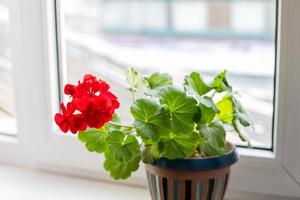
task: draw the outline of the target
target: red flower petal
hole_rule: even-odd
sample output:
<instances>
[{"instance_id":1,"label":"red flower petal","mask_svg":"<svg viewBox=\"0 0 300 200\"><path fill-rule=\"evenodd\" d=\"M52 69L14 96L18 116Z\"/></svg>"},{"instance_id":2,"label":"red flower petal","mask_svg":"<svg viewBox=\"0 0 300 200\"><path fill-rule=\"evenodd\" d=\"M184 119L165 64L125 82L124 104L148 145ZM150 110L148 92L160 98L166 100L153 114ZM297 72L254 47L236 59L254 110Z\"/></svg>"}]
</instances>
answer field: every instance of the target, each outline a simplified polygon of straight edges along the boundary
<instances>
[{"instance_id":1,"label":"red flower petal","mask_svg":"<svg viewBox=\"0 0 300 200\"><path fill-rule=\"evenodd\" d=\"M83 116L81 115L74 115L73 122L72 120L72 125L76 131L82 131L86 130L87 126L87 123L85 121Z\"/></svg>"},{"instance_id":2,"label":"red flower petal","mask_svg":"<svg viewBox=\"0 0 300 200\"><path fill-rule=\"evenodd\" d=\"M97 81L97 78L94 76L90 74L86 74L84 77L84 81L82 82L89 84L90 84Z\"/></svg>"},{"instance_id":3,"label":"red flower petal","mask_svg":"<svg viewBox=\"0 0 300 200\"><path fill-rule=\"evenodd\" d=\"M66 133L69 129L69 126L68 121L62 114L58 113L55 115L55 121L58 126L59 126L62 131Z\"/></svg>"},{"instance_id":4,"label":"red flower petal","mask_svg":"<svg viewBox=\"0 0 300 200\"><path fill-rule=\"evenodd\" d=\"M70 115L72 115L76 109L76 107L72 102L68 102L70 103L67 103L67 113Z\"/></svg>"},{"instance_id":5,"label":"red flower petal","mask_svg":"<svg viewBox=\"0 0 300 200\"><path fill-rule=\"evenodd\" d=\"M73 95L76 91L77 87L75 85L67 84L66 84L64 88L64 92L66 95L70 95L73 96Z\"/></svg>"}]
</instances>

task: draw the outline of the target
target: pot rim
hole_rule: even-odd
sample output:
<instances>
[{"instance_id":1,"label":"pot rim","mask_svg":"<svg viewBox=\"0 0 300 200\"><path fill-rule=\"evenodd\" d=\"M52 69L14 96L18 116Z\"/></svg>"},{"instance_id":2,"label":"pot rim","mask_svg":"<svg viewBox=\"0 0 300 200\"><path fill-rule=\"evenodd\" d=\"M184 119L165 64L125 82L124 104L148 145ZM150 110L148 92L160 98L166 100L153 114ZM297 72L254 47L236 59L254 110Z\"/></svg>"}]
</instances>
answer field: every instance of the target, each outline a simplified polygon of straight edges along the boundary
<instances>
[{"instance_id":1,"label":"pot rim","mask_svg":"<svg viewBox=\"0 0 300 200\"><path fill-rule=\"evenodd\" d=\"M204 157L196 157L186 158L180 159L170 160L166 158L162 158L156 161L151 165L153 165L157 167L170 169L184 171L192 171L207 170L211 170L223 168L232 165L238 161L238 156L237 151L235 145L231 144L232 143L227 142L227 144L230 149L226 154L218 156Z\"/></svg>"}]
</instances>

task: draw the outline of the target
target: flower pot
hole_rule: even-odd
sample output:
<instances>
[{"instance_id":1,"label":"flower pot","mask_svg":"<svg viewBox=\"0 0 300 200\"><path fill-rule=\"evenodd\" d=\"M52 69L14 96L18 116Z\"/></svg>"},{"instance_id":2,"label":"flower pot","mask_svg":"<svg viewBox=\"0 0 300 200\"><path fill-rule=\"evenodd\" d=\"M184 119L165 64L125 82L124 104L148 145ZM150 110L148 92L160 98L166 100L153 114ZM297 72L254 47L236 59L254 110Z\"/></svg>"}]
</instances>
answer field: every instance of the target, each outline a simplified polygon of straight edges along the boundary
<instances>
[{"instance_id":1,"label":"flower pot","mask_svg":"<svg viewBox=\"0 0 300 200\"><path fill-rule=\"evenodd\" d=\"M227 154L219 156L204 158L194 158L171 160L164 158L158 160L153 164L147 164L145 165L148 182L148 186L152 199L153 200L209 200L211 199L216 200L223 199L225 194L230 174L230 168L238 159L237 153L235 147L228 143L229 150Z\"/></svg>"}]
</instances>

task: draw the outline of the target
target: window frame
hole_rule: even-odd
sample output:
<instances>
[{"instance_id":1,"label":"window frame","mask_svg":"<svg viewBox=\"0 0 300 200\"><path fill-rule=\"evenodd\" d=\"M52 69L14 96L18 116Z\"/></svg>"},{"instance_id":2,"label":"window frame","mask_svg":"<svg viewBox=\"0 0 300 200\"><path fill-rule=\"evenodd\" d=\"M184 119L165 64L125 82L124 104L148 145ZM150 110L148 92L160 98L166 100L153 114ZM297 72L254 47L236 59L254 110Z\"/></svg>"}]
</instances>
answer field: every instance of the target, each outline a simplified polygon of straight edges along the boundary
<instances>
[{"instance_id":1,"label":"window frame","mask_svg":"<svg viewBox=\"0 0 300 200\"><path fill-rule=\"evenodd\" d=\"M101 164L103 157L86 151L84 146L77 141L75 137L69 137L58 133L58 129L53 126L53 116L58 109L59 89L59 73L57 60L62 54L63 46L57 46L56 39L63 40L55 26L55 0L29 0L25 1L19 0L10 0L12 59L14 80L15 98L18 132L16 137L0 135L0 162L15 164L28 167L96 179L111 180L109 176L104 170ZM297 74L300 74L300 67L296 68L300 58L297 54L300 50L298 35L300 34L300 27L297 23L300 15L297 9L300 5L300 1L294 0L279 0L278 24L277 63L274 133L274 151L239 148L240 156L240 161L234 166L228 191L241 192L251 192L300 197L300 158L300 138L296 121L300 119L300 107L296 105L300 100L300 92L297 88ZM145 177L141 166L139 171L132 177L123 183L134 185L146 185Z\"/></svg>"}]
</instances>

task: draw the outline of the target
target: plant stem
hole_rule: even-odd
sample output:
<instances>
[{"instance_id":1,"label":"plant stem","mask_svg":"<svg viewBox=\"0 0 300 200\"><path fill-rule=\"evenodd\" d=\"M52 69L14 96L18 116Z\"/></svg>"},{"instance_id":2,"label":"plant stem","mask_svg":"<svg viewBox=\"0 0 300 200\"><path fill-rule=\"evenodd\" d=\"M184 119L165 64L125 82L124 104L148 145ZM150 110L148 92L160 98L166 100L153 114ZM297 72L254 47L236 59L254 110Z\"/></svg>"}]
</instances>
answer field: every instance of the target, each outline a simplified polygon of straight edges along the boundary
<instances>
[{"instance_id":1,"label":"plant stem","mask_svg":"<svg viewBox=\"0 0 300 200\"><path fill-rule=\"evenodd\" d=\"M122 124L110 121L109 123L108 121L109 124L120 127L129 128L134 129L135 127L131 125Z\"/></svg>"},{"instance_id":2,"label":"plant stem","mask_svg":"<svg viewBox=\"0 0 300 200\"><path fill-rule=\"evenodd\" d=\"M133 91L131 93L133 103L135 100L135 93Z\"/></svg>"},{"instance_id":3,"label":"plant stem","mask_svg":"<svg viewBox=\"0 0 300 200\"><path fill-rule=\"evenodd\" d=\"M212 95L211 98L213 98L217 92L216 90L215 90Z\"/></svg>"},{"instance_id":4,"label":"plant stem","mask_svg":"<svg viewBox=\"0 0 300 200\"><path fill-rule=\"evenodd\" d=\"M135 134L135 130L133 129L131 130L123 131L123 133L127 135L131 135L135 136L134 132Z\"/></svg>"}]
</instances>

